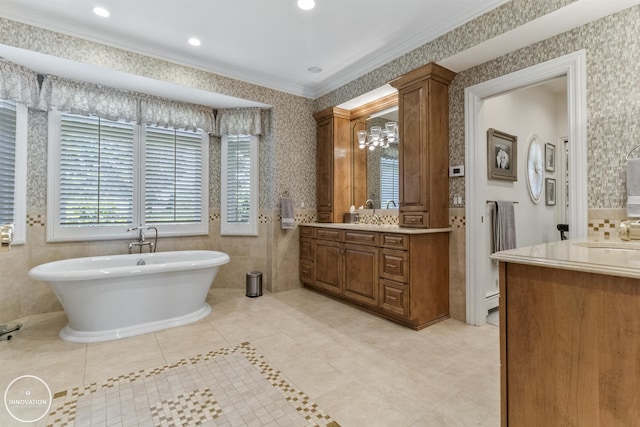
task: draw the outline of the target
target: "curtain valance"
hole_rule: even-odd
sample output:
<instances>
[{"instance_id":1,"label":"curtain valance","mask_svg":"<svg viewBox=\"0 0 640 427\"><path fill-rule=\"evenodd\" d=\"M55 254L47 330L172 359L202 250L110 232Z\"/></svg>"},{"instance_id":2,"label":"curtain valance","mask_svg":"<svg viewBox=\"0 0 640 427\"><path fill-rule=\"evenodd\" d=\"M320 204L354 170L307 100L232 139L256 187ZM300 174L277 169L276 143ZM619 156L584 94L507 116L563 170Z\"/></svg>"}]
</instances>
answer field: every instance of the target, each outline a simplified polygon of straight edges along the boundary
<instances>
[{"instance_id":1,"label":"curtain valance","mask_svg":"<svg viewBox=\"0 0 640 427\"><path fill-rule=\"evenodd\" d=\"M40 94L40 108L44 110L54 109L75 114L98 116L105 119L114 121L121 119L131 122L138 122L138 100L128 92L90 83L69 80L48 75L44 77Z\"/></svg>"},{"instance_id":2,"label":"curtain valance","mask_svg":"<svg viewBox=\"0 0 640 427\"><path fill-rule=\"evenodd\" d=\"M0 58L0 98L12 100L23 103L29 108L37 107L39 103L39 86L36 72L27 68Z\"/></svg>"},{"instance_id":3,"label":"curtain valance","mask_svg":"<svg viewBox=\"0 0 640 427\"><path fill-rule=\"evenodd\" d=\"M216 126L215 133L218 135L262 135L262 124L260 108L254 107L250 108L224 109L218 110L216 117Z\"/></svg>"},{"instance_id":4,"label":"curtain valance","mask_svg":"<svg viewBox=\"0 0 640 427\"><path fill-rule=\"evenodd\" d=\"M140 100L140 123L168 127L183 128L189 130L201 129L208 134L214 131L214 112L213 108L199 105L189 104L147 96L142 96Z\"/></svg>"}]
</instances>

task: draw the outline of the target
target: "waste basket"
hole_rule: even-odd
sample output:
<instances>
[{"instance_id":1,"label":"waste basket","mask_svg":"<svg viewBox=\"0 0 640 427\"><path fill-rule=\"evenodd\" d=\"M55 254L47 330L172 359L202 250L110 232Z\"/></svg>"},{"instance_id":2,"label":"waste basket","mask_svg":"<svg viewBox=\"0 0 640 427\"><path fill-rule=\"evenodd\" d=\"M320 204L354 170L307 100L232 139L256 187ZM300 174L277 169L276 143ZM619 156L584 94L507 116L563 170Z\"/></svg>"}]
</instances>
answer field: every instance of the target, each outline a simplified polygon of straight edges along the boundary
<instances>
[{"instance_id":1,"label":"waste basket","mask_svg":"<svg viewBox=\"0 0 640 427\"><path fill-rule=\"evenodd\" d=\"M262 272L257 271L253 271L246 274L246 297L257 297L262 295Z\"/></svg>"}]
</instances>

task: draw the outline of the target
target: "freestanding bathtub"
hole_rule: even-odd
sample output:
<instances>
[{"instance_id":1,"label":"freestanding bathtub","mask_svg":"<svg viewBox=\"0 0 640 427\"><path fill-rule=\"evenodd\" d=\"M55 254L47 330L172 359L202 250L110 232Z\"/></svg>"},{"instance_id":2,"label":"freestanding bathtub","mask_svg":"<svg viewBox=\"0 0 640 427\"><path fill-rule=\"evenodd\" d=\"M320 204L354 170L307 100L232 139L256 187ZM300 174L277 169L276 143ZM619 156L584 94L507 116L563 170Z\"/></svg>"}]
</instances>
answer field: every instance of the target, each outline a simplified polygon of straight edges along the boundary
<instances>
[{"instance_id":1,"label":"freestanding bathtub","mask_svg":"<svg viewBox=\"0 0 640 427\"><path fill-rule=\"evenodd\" d=\"M48 282L63 306L69 322L59 333L62 340L82 343L112 340L150 332L194 322L207 316L211 310L205 299L220 266L229 262L230 258L226 253L214 251L177 251L169 252L79 258L51 262L32 268L29 273L30 278Z\"/></svg>"}]
</instances>

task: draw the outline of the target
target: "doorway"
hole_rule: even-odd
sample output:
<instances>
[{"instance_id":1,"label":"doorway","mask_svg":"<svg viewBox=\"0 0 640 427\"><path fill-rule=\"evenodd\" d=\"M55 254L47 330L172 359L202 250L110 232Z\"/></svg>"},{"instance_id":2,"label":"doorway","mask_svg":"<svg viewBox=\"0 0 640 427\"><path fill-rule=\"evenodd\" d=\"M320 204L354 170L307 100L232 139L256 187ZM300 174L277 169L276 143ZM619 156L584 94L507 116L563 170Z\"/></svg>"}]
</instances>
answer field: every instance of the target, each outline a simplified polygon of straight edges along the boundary
<instances>
[{"instance_id":1,"label":"doorway","mask_svg":"<svg viewBox=\"0 0 640 427\"><path fill-rule=\"evenodd\" d=\"M466 319L468 324L481 325L485 323L488 310L493 304L497 306L498 292L487 298L495 284L497 270L489 258L491 243L487 225L490 221L487 200L494 200L497 194L515 194L511 185L503 184L504 189L489 188L486 167L487 162L486 147L487 122L484 116L487 110L485 103L495 97L523 88L541 84L562 77L566 77L567 108L566 139L571 147L567 159L568 171L566 175L570 189L567 201L566 221L570 226L570 238L586 237L587 232L586 119L586 54L583 50L467 88L465 92L465 151L466 177L465 182L466 204L465 209L466 223ZM518 241L519 247L540 243L525 237L523 242ZM520 151L526 154L527 140L520 140ZM522 189L526 180L525 171L519 173ZM554 143L557 153L564 152L565 147ZM517 197L529 197L526 192ZM518 208L516 204L516 221L518 221Z\"/></svg>"}]
</instances>

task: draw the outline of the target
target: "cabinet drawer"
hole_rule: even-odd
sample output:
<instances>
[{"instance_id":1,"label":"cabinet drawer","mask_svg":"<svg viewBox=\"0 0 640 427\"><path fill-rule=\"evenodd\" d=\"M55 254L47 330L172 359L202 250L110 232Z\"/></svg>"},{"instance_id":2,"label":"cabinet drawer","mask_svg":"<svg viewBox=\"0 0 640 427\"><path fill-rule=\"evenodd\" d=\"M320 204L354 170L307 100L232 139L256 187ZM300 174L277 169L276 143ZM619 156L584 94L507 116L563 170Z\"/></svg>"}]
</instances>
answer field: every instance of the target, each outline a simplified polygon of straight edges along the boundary
<instances>
[{"instance_id":1,"label":"cabinet drawer","mask_svg":"<svg viewBox=\"0 0 640 427\"><path fill-rule=\"evenodd\" d=\"M429 227L429 212L413 212L409 213L400 213L400 225L410 227Z\"/></svg>"},{"instance_id":2,"label":"cabinet drawer","mask_svg":"<svg viewBox=\"0 0 640 427\"><path fill-rule=\"evenodd\" d=\"M408 317L409 315L409 287L405 284L387 280L381 279L379 283L380 289L380 307L392 313Z\"/></svg>"},{"instance_id":3,"label":"cabinet drawer","mask_svg":"<svg viewBox=\"0 0 640 427\"><path fill-rule=\"evenodd\" d=\"M404 283L408 282L409 276L409 270L408 253L404 251L387 249L382 249L380 253L380 276L384 278Z\"/></svg>"},{"instance_id":4,"label":"cabinet drawer","mask_svg":"<svg viewBox=\"0 0 640 427\"><path fill-rule=\"evenodd\" d=\"M300 231L300 237L303 238L314 238L315 236L315 228L307 226L301 226L299 227Z\"/></svg>"},{"instance_id":5,"label":"cabinet drawer","mask_svg":"<svg viewBox=\"0 0 640 427\"><path fill-rule=\"evenodd\" d=\"M301 282L304 283L313 284L315 278L314 271L314 263L310 261L304 260L300 260L300 268L299 273Z\"/></svg>"},{"instance_id":6,"label":"cabinet drawer","mask_svg":"<svg viewBox=\"0 0 640 427\"><path fill-rule=\"evenodd\" d=\"M310 239L300 239L300 258L312 261L314 260L315 253L314 248L315 248L314 241Z\"/></svg>"},{"instance_id":7,"label":"cabinet drawer","mask_svg":"<svg viewBox=\"0 0 640 427\"><path fill-rule=\"evenodd\" d=\"M407 250L409 247L409 241L410 237L408 235L398 234L391 234L383 233L381 236L381 246L386 248L390 248Z\"/></svg>"},{"instance_id":8,"label":"cabinet drawer","mask_svg":"<svg viewBox=\"0 0 640 427\"><path fill-rule=\"evenodd\" d=\"M318 228L316 231L316 237L319 239L337 241L341 240L341 230L335 229Z\"/></svg>"},{"instance_id":9,"label":"cabinet drawer","mask_svg":"<svg viewBox=\"0 0 640 427\"><path fill-rule=\"evenodd\" d=\"M331 223L332 221L332 213L330 212L317 212L317 222L320 223Z\"/></svg>"},{"instance_id":10,"label":"cabinet drawer","mask_svg":"<svg viewBox=\"0 0 640 427\"><path fill-rule=\"evenodd\" d=\"M378 241L378 233L374 232L363 232L359 231L345 230L345 242L376 246Z\"/></svg>"}]
</instances>

